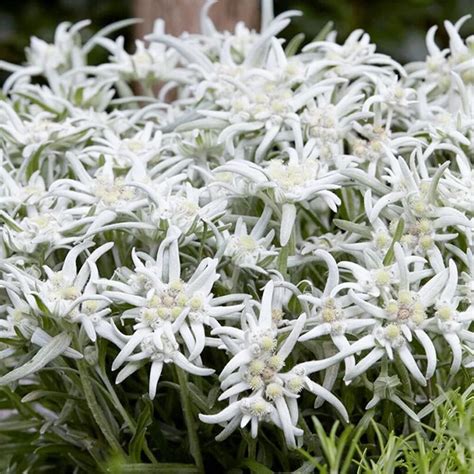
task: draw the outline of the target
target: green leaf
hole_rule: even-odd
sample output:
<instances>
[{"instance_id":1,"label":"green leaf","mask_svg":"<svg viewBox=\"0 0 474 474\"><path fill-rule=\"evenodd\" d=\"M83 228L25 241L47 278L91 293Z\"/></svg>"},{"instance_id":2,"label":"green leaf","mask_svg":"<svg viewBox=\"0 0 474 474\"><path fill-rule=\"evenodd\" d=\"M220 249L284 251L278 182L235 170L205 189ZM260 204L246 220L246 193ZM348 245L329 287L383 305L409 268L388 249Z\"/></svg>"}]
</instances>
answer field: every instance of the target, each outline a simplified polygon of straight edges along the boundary
<instances>
[{"instance_id":1,"label":"green leaf","mask_svg":"<svg viewBox=\"0 0 474 474\"><path fill-rule=\"evenodd\" d=\"M273 471L262 464L252 459L246 458L248 459L243 459L240 465L241 467L245 467L249 469L252 473L259 474L271 474L274 472Z\"/></svg>"},{"instance_id":2,"label":"green leaf","mask_svg":"<svg viewBox=\"0 0 474 474\"><path fill-rule=\"evenodd\" d=\"M31 177L33 173L39 169L39 160L41 155L44 150L49 144L49 142L48 142L39 146L38 148L25 163L26 163L25 173L27 180ZM22 169L23 167L25 165L22 165Z\"/></svg>"},{"instance_id":3,"label":"green leaf","mask_svg":"<svg viewBox=\"0 0 474 474\"><path fill-rule=\"evenodd\" d=\"M320 31L314 38L311 42L321 41L325 40L326 36L330 33L334 26L334 22L332 21L328 21L325 25Z\"/></svg>"},{"instance_id":4,"label":"green leaf","mask_svg":"<svg viewBox=\"0 0 474 474\"><path fill-rule=\"evenodd\" d=\"M147 473L188 474L195 474L200 472L197 467L191 464L168 463L152 464L142 464L139 463L135 464L122 464L120 467L122 474L135 473L139 474L143 473Z\"/></svg>"},{"instance_id":5,"label":"green leaf","mask_svg":"<svg viewBox=\"0 0 474 474\"><path fill-rule=\"evenodd\" d=\"M78 361L78 366L85 397L90 410L94 419L109 445L116 452L124 454L119 442L115 436L114 431L97 400L93 388L90 376L87 372L85 361Z\"/></svg>"},{"instance_id":6,"label":"green leaf","mask_svg":"<svg viewBox=\"0 0 474 474\"><path fill-rule=\"evenodd\" d=\"M14 431L25 432L32 428L36 428L42 424L42 421L14 420L11 421L4 421L0 422L0 432L5 432Z\"/></svg>"},{"instance_id":7,"label":"green leaf","mask_svg":"<svg viewBox=\"0 0 474 474\"><path fill-rule=\"evenodd\" d=\"M394 258L394 246L396 242L400 241L403 235L404 227L404 219L400 218L397 225L392 242L388 251L384 258L383 263L386 266L390 265L393 262Z\"/></svg>"},{"instance_id":8,"label":"green leaf","mask_svg":"<svg viewBox=\"0 0 474 474\"><path fill-rule=\"evenodd\" d=\"M39 106L40 107L44 110L51 113L51 114L58 115L58 111L53 108L49 106L44 102L30 94L29 94L22 92L16 92L16 96L17 95L24 98L29 100L32 103Z\"/></svg>"},{"instance_id":9,"label":"green leaf","mask_svg":"<svg viewBox=\"0 0 474 474\"><path fill-rule=\"evenodd\" d=\"M303 42L305 38L305 37L304 33L300 33L296 35L295 35L288 43L285 49L286 56L289 57L295 55L298 50Z\"/></svg>"},{"instance_id":10,"label":"green leaf","mask_svg":"<svg viewBox=\"0 0 474 474\"><path fill-rule=\"evenodd\" d=\"M61 333L53 338L35 354L33 358L22 366L15 369L0 378L0 385L5 385L18 380L38 371L64 352L68 348L72 338L67 333Z\"/></svg>"},{"instance_id":11,"label":"green leaf","mask_svg":"<svg viewBox=\"0 0 474 474\"><path fill-rule=\"evenodd\" d=\"M450 162L448 161L439 167L438 169L431 180L431 181L428 193L428 200L431 204L435 204L436 200L438 184L444 172L449 166Z\"/></svg>"},{"instance_id":12,"label":"green leaf","mask_svg":"<svg viewBox=\"0 0 474 474\"><path fill-rule=\"evenodd\" d=\"M359 169L353 168L349 168L351 169L346 169L340 172L342 175L354 180L357 184L368 187L375 190L378 193L383 195L392 191L389 187L378 181L369 177L365 172Z\"/></svg>"},{"instance_id":13,"label":"green leaf","mask_svg":"<svg viewBox=\"0 0 474 474\"><path fill-rule=\"evenodd\" d=\"M7 226L11 227L14 231L19 232L23 231L23 229L5 212L1 210L0 211L0 221L3 221Z\"/></svg>"},{"instance_id":14,"label":"green leaf","mask_svg":"<svg viewBox=\"0 0 474 474\"><path fill-rule=\"evenodd\" d=\"M198 472L205 473L200 446L197 427L192 408L192 404L188 394L188 388L187 375L180 367L175 366L176 371L180 387L180 394L183 413L187 428L191 454L197 466Z\"/></svg>"},{"instance_id":15,"label":"green leaf","mask_svg":"<svg viewBox=\"0 0 474 474\"><path fill-rule=\"evenodd\" d=\"M145 405L141 412L136 425L135 432L130 442L129 449L129 453L130 457L133 462L140 462L141 458L141 453L144 447L145 439L147 428L152 422L152 404L150 400L145 400Z\"/></svg>"},{"instance_id":16,"label":"green leaf","mask_svg":"<svg viewBox=\"0 0 474 474\"><path fill-rule=\"evenodd\" d=\"M195 384L189 382L188 387L189 394L193 402L200 411L205 411L209 409L208 402L205 396Z\"/></svg>"},{"instance_id":17,"label":"green leaf","mask_svg":"<svg viewBox=\"0 0 474 474\"><path fill-rule=\"evenodd\" d=\"M80 400L80 397L74 396L69 393L66 393L48 390L35 390L22 397L21 401L23 403L27 403L31 402L36 401L42 398L47 397L49 400L55 398L65 398L69 399Z\"/></svg>"},{"instance_id":18,"label":"green leaf","mask_svg":"<svg viewBox=\"0 0 474 474\"><path fill-rule=\"evenodd\" d=\"M78 106L80 106L81 105L83 101L83 97L84 87L78 87L75 91L73 97L73 102Z\"/></svg>"},{"instance_id":19,"label":"green leaf","mask_svg":"<svg viewBox=\"0 0 474 474\"><path fill-rule=\"evenodd\" d=\"M41 312L45 315L50 316L51 314L47 306L39 294L35 292L33 292L31 293L37 305Z\"/></svg>"},{"instance_id":20,"label":"green leaf","mask_svg":"<svg viewBox=\"0 0 474 474\"><path fill-rule=\"evenodd\" d=\"M333 223L339 228L346 231L356 233L366 238L370 239L372 238L370 229L366 226L361 224L357 224L346 220L334 219Z\"/></svg>"}]
</instances>

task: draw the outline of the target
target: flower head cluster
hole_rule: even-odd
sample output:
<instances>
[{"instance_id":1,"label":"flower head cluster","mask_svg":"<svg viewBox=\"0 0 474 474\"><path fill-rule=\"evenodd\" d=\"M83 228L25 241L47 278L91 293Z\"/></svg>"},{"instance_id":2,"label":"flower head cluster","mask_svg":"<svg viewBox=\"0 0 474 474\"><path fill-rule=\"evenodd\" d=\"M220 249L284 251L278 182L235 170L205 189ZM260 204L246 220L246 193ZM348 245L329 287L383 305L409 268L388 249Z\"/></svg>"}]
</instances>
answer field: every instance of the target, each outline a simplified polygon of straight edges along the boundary
<instances>
[{"instance_id":1,"label":"flower head cluster","mask_svg":"<svg viewBox=\"0 0 474 474\"><path fill-rule=\"evenodd\" d=\"M229 399L229 406L220 413L213 415L201 415L201 420L210 423L229 422L219 436L221 440L230 434L239 425L244 428L250 421L252 437L257 437L259 421L270 421L283 430L287 444L292 447L296 447L295 436L301 436L304 432L296 426L299 415L297 400L304 388L320 396L332 404L342 415L347 420L348 415L343 405L332 393L309 378L302 366L296 365L289 367L288 359L293 350L306 321L304 312L289 328L278 328L281 309L272 307L274 284L271 280L265 287L257 318L252 307L243 312L241 328L220 327L213 330L213 334L219 334L228 350L233 356L220 374L221 387L224 391L218 400Z\"/></svg>"},{"instance_id":2,"label":"flower head cluster","mask_svg":"<svg viewBox=\"0 0 474 474\"><path fill-rule=\"evenodd\" d=\"M121 319L133 319L133 335L123 337L124 341L121 350L112 365L114 371L127 361L127 364L118 375L117 380L121 381L139 368L148 360L152 362L149 392L150 398L154 398L158 381L164 364L172 362L189 372L198 375L207 375L213 373L213 369L207 369L200 366L200 356L206 344L205 335L205 326L213 327L218 325L217 318L231 317L242 305L226 306L219 305L219 300L213 297L211 290L219 276L216 272L217 260L208 258L202 260L191 277L186 281L182 280L177 238L179 231L172 227L158 249L156 260L152 260L147 254L145 264L133 250L132 256L135 266L134 272L127 269L119 273L124 281L116 280L100 281L101 286L111 289L103 292L105 296L110 298L117 304L123 303L133 307L122 312ZM191 362L198 361L199 367Z\"/></svg>"}]
</instances>

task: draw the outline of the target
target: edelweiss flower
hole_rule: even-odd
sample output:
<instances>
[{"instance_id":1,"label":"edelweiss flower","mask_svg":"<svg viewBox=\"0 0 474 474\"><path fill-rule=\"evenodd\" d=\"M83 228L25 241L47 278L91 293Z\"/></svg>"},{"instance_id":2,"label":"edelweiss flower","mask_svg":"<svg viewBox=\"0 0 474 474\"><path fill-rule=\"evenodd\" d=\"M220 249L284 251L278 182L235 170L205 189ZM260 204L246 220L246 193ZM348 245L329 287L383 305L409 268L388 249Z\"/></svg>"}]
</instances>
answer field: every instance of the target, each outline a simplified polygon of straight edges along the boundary
<instances>
[{"instance_id":1,"label":"edelweiss flower","mask_svg":"<svg viewBox=\"0 0 474 474\"><path fill-rule=\"evenodd\" d=\"M171 227L166 238L160 246L156 260L146 255L132 252L132 258L135 265L135 271L129 274L127 282L112 280L101 280L101 284L113 289L102 293L117 303L125 303L133 306L122 314L122 319L133 319L133 335L125 337L127 342L120 344L121 349L112 366L113 371L128 362L116 378L118 383L135 371L148 359L152 360L152 371L150 377L150 398L154 397L159 377L163 363L173 362L189 372L199 375L208 375L214 371L194 365L191 361L195 360L200 364L200 355L206 345L205 326L218 326L216 318L229 317L241 309L242 305L222 306L220 304L237 299L232 295L215 299L210 291L219 276L216 272L217 261L209 258L203 259L187 282L181 279L181 269L178 242L179 230ZM146 260L144 264L139 255ZM176 338L179 333L179 344ZM186 350L188 355L183 355Z\"/></svg>"},{"instance_id":2,"label":"edelweiss flower","mask_svg":"<svg viewBox=\"0 0 474 474\"><path fill-rule=\"evenodd\" d=\"M0 206L4 209L12 210L21 204L26 205L37 205L45 198L46 192L46 188L44 180L37 170L30 177L24 185L21 181L21 178L15 175L10 173L2 166L0 169L0 175L2 178L2 182L0 185L1 192L0 199ZM2 152L0 152L0 162L3 166Z\"/></svg>"},{"instance_id":3,"label":"edelweiss flower","mask_svg":"<svg viewBox=\"0 0 474 474\"><path fill-rule=\"evenodd\" d=\"M351 33L343 44L339 45L335 43L335 32L329 33L326 41L317 41L309 44L304 47L302 51L314 54L314 59L308 71L308 76L327 69L341 77L346 77L350 79L358 78L368 72L373 72L381 76L392 74L392 70L396 70L402 77L406 75L404 69L396 62L389 57L383 54L375 53L376 46L370 43L370 36L362 30L358 29Z\"/></svg>"},{"instance_id":4,"label":"edelweiss flower","mask_svg":"<svg viewBox=\"0 0 474 474\"><path fill-rule=\"evenodd\" d=\"M89 241L72 248L68 253L60 270L54 270L47 266L43 267L46 277L45 279L38 279L28 273L9 264L3 265L12 275L13 281L17 282L19 286L18 291L27 302L34 313L52 317L80 324L89 338L94 342L98 335L109 339L116 340L110 324L104 317L110 313L108 307L110 300L106 297L97 293L96 282L99 278L96 262L99 258L112 248L113 243L107 243L96 249L86 258L80 270L77 269L77 260L80 254L95 244Z\"/></svg>"},{"instance_id":5,"label":"edelweiss flower","mask_svg":"<svg viewBox=\"0 0 474 474\"><path fill-rule=\"evenodd\" d=\"M257 436L259 423L263 421L270 421L283 430L288 447L296 447L295 436L301 436L304 432L296 426L299 416L297 400L303 387L330 402L347 420L347 412L341 403L327 390L309 379L302 368L295 366L286 372L282 370L305 324L306 317L303 313L294 323L293 327L281 344L277 342L278 328L273 318L272 303L274 285L271 280L265 287L258 317L249 309L243 313L242 329L230 327L220 327L213 330L213 334L218 334L229 351L234 355L221 372L220 376L222 393L218 400L229 399L229 406L216 415L200 415L200 419L207 423L228 423L217 439L223 439L239 426L243 429L250 421L252 438ZM248 397L238 399L245 392L251 392Z\"/></svg>"},{"instance_id":6,"label":"edelweiss flower","mask_svg":"<svg viewBox=\"0 0 474 474\"><path fill-rule=\"evenodd\" d=\"M340 351L347 349L350 345L345 333L353 333L369 327L377 323L377 319L359 317L364 312L361 308L352 305L350 297L346 295L342 296L337 294L341 290L349 286L343 283L339 284L339 271L335 260L329 253L323 250L319 250L315 252L315 256L322 258L328 266L329 272L325 288L321 295L316 296L304 295L298 297L302 300L308 301L313 307L311 315L307 321L307 326L312 327L308 332L299 337L299 341L307 341L328 334L335 345ZM354 366L354 358L350 357L345 360L347 372Z\"/></svg>"},{"instance_id":7,"label":"edelweiss flower","mask_svg":"<svg viewBox=\"0 0 474 474\"><path fill-rule=\"evenodd\" d=\"M349 295L355 304L385 324L377 326L371 335L364 336L345 351L352 353L364 349L373 348L371 352L360 361L353 369L346 373L345 380L349 382L369 368L386 354L391 361L393 358L393 350L397 351L400 358L409 371L420 384L426 385L426 380L432 377L436 368L436 352L432 341L426 331L429 310L435 302L437 296L444 286L448 277L448 271L444 270L433 277L426 283L418 289L411 291L410 287L415 284L410 282L407 263L400 244L395 244L395 251L399 273L398 296L387 301L386 296L384 307L366 301L350 290ZM426 377L422 374L409 348L412 338L412 331L425 350L427 358Z\"/></svg>"},{"instance_id":8,"label":"edelweiss flower","mask_svg":"<svg viewBox=\"0 0 474 474\"><path fill-rule=\"evenodd\" d=\"M10 218L6 218L6 224L2 230L4 244L12 250L18 252L31 254L37 250L39 246L46 247L48 251L76 241L76 236L66 236L67 233L77 226L69 209L58 209L44 210L39 213L32 211L30 215L17 222Z\"/></svg>"},{"instance_id":9,"label":"edelweiss flower","mask_svg":"<svg viewBox=\"0 0 474 474\"><path fill-rule=\"evenodd\" d=\"M159 197L154 194L153 199L156 208L151 215L151 220L153 224L159 227L161 223L166 223L166 226L173 226L180 229L185 235L192 230L195 232L201 231L205 223L211 222L216 220L225 213L227 203L225 199L216 199L208 200L207 204L202 204L206 199L208 192L206 188L198 189L193 187L188 183L177 192L173 193L169 192Z\"/></svg>"},{"instance_id":10,"label":"edelweiss flower","mask_svg":"<svg viewBox=\"0 0 474 474\"><path fill-rule=\"evenodd\" d=\"M27 159L36 153L45 149L64 150L68 148L72 143L76 143L87 140L91 126L71 119L60 122L56 121L56 117L52 114L48 112L44 112L38 113L24 119L20 117L8 103L2 102L0 105L0 110L4 111L8 118L8 122L4 123L0 123L0 134L4 136L5 140L13 144L19 148L23 157Z\"/></svg>"},{"instance_id":11,"label":"edelweiss flower","mask_svg":"<svg viewBox=\"0 0 474 474\"><path fill-rule=\"evenodd\" d=\"M439 332L449 345L452 351L453 357L451 368L451 373L456 373L459 369L461 365L462 353L462 342L474 343L474 335L469 329L470 324L474 319L474 305L471 299L469 306L463 311L459 310L461 298L458 292L458 271L454 262L450 259L449 266L449 275L447 283L436 303L435 321L431 320L430 323L434 323L437 325L432 330Z\"/></svg>"},{"instance_id":12,"label":"edelweiss flower","mask_svg":"<svg viewBox=\"0 0 474 474\"><path fill-rule=\"evenodd\" d=\"M456 155L456 161L459 172L455 173L447 169L440 181L439 190L443 200L446 206L451 206L471 217L474 217L474 202L472 197L474 194L474 171L469 163L468 158L464 155Z\"/></svg>"},{"instance_id":13,"label":"edelweiss flower","mask_svg":"<svg viewBox=\"0 0 474 474\"><path fill-rule=\"evenodd\" d=\"M267 260L271 260L278 253L268 248L273 240L274 234L274 229L270 230L265 237L264 234L265 230L271 218L272 211L270 207L266 206L261 216L258 220L250 233L248 233L246 224L240 216L237 220L234 233L228 239L224 255L229 256L235 265L244 268L252 269L258 272L265 272L262 261Z\"/></svg>"},{"instance_id":14,"label":"edelweiss flower","mask_svg":"<svg viewBox=\"0 0 474 474\"><path fill-rule=\"evenodd\" d=\"M223 166L216 169L217 172L231 172L242 176L255 183L257 189L269 193L263 197L266 202L271 195L275 202L280 204L281 208L280 242L283 247L288 243L295 223L297 209L295 203L302 201L308 201L319 197L330 208L335 211L341 200L330 190L339 188L340 175L336 173L326 172L320 169L320 165L311 155L304 159L300 158L295 149L288 148L285 152L290 160L286 163L278 159L271 160L266 168L261 167L246 161L234 160ZM314 148L314 143L308 143L305 149L307 156Z\"/></svg>"},{"instance_id":15,"label":"edelweiss flower","mask_svg":"<svg viewBox=\"0 0 474 474\"><path fill-rule=\"evenodd\" d=\"M98 69L98 74L117 74L119 80L124 81L143 81L148 91L153 83L160 81L165 81L172 79L175 81L185 82L190 80L190 75L182 68L178 68L178 57L175 51L168 49L164 46L156 43L152 43L146 46L144 42L140 40L135 40L135 53L131 54L127 53L124 48L124 37L121 36L114 41L106 38L100 38L96 42L112 53L109 64L100 65ZM164 34L164 21L159 19L154 22L153 34ZM123 89L124 83L122 81L121 88ZM130 95L134 94L130 89Z\"/></svg>"},{"instance_id":16,"label":"edelweiss flower","mask_svg":"<svg viewBox=\"0 0 474 474\"><path fill-rule=\"evenodd\" d=\"M143 129L132 135L127 137L121 137L114 133L108 129L104 130L103 137L98 137L94 138L96 145L88 147L84 150L87 153L99 155L103 154L109 158L116 167L131 167L137 160L144 164L154 161L159 157L162 147L162 132L154 130L154 125L150 122L146 122Z\"/></svg>"},{"instance_id":17,"label":"edelweiss flower","mask_svg":"<svg viewBox=\"0 0 474 474\"><path fill-rule=\"evenodd\" d=\"M133 212L149 203L137 189L139 181L149 181L143 164L136 162L125 176L116 176L110 161L97 171L95 178L91 177L76 157L71 155L69 160L79 180L64 179L56 181L50 188L50 195L66 198L86 208L75 206L75 212L80 215L76 225L86 225L85 238L100 232L117 219L119 215L129 217L130 221L118 224L115 228L123 227L153 229L149 224L137 222ZM183 175L175 178L178 182L183 179ZM161 178L156 183L162 183Z\"/></svg>"}]
</instances>

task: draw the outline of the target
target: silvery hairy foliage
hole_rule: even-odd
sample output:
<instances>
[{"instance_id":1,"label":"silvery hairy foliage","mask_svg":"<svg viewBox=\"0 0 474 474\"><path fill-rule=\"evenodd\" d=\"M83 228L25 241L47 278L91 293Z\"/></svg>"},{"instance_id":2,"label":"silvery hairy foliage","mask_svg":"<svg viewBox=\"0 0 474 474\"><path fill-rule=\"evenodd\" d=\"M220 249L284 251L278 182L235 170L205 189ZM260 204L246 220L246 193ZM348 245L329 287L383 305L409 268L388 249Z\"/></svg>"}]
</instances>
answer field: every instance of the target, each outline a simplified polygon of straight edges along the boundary
<instances>
[{"instance_id":1,"label":"silvery hairy foliage","mask_svg":"<svg viewBox=\"0 0 474 474\"><path fill-rule=\"evenodd\" d=\"M322 403L331 418L352 418L342 401L359 386L370 392L367 410L385 398L416 422L419 410L428 403L435 386L473 366L474 272L473 246L474 216L474 74L474 37L463 39L460 31L468 16L445 24L450 48L442 50L436 45L436 26L427 32L427 57L405 67L375 49L367 33L357 29L341 44L331 30L302 47L295 40L287 44L279 35L299 12L291 10L272 19L265 1L262 30L255 33L239 23L234 31L218 32L207 15L210 1L203 10L201 34L168 35L162 20L155 23L154 31L127 51L123 37L108 37L134 21L116 23L87 40L81 30L89 23L59 24L52 44L33 37L23 65L0 63L10 74L3 85L0 102L0 386L40 387L44 368L102 363L105 372L130 391L153 399L172 382L191 380L215 401L199 405L199 431L206 424L221 424L222 432L208 426L220 441L240 429L255 438L264 430L277 430L290 448L302 447L307 426L303 417L320 413ZM100 66L87 63L92 48L103 48L109 58ZM114 387L97 378L107 392Z\"/></svg>"}]
</instances>

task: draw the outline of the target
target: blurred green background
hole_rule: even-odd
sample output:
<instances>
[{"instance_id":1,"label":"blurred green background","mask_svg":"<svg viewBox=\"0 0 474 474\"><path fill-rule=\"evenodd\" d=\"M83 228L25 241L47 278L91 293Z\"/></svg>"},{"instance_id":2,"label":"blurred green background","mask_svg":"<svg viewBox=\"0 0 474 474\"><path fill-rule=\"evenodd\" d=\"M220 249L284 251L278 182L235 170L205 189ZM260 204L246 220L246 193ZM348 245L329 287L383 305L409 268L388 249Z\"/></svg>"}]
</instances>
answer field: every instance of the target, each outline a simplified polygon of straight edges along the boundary
<instances>
[{"instance_id":1,"label":"blurred green background","mask_svg":"<svg viewBox=\"0 0 474 474\"><path fill-rule=\"evenodd\" d=\"M473 10L473 0L411 0L397 1L375 0L275 0L276 13L290 9L301 9L305 16L296 19L284 33L290 37L301 31L305 33L308 41L331 19L339 33L338 38L341 42L354 28L362 28L367 31L378 46L378 50L390 54L399 61L404 62L425 57L424 37L427 29L434 24L442 25L444 18L454 21ZM52 39L55 26L62 21L74 22L89 17L94 23L89 29L89 34L112 21L132 17L132 0L0 0L0 59L20 64L24 58L23 50L32 34L48 40ZM474 20L470 20L463 28L463 37L474 33ZM447 37L442 27L437 36L440 45L447 45ZM133 31L129 27L125 33L130 38Z\"/></svg>"}]
</instances>

